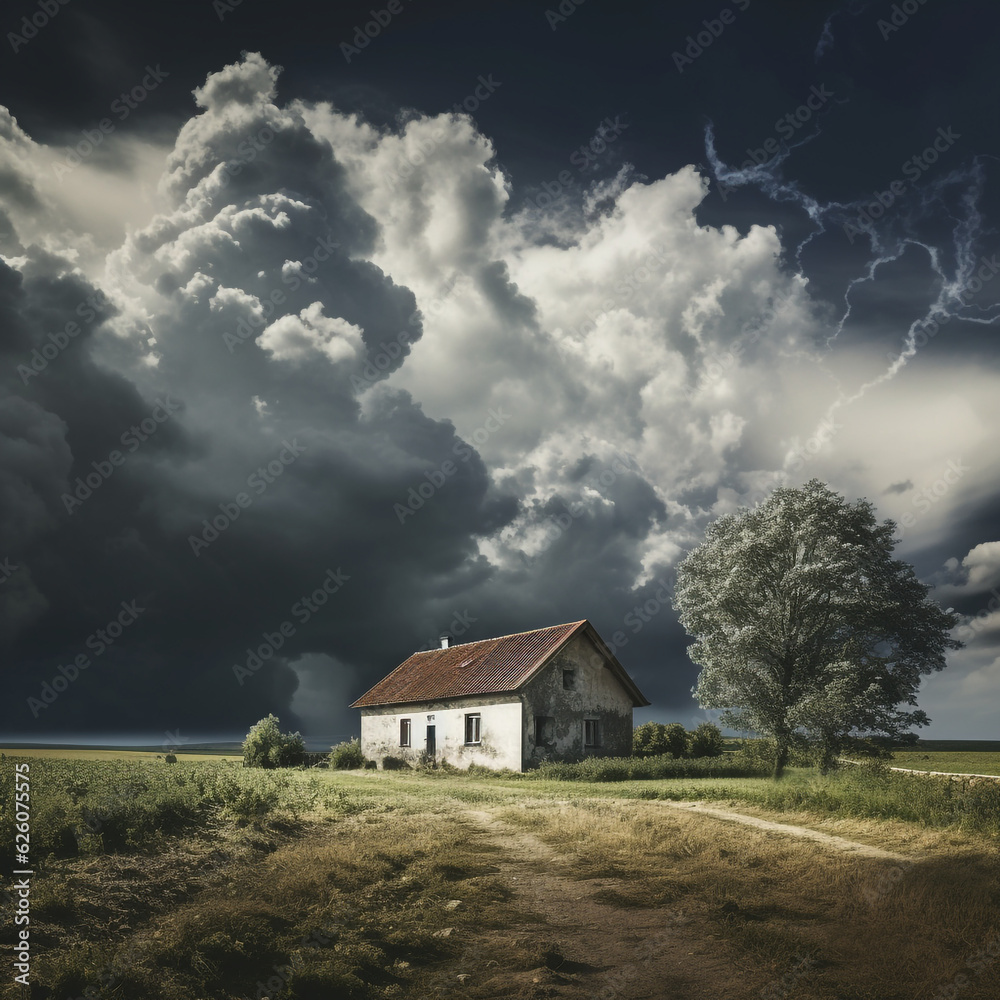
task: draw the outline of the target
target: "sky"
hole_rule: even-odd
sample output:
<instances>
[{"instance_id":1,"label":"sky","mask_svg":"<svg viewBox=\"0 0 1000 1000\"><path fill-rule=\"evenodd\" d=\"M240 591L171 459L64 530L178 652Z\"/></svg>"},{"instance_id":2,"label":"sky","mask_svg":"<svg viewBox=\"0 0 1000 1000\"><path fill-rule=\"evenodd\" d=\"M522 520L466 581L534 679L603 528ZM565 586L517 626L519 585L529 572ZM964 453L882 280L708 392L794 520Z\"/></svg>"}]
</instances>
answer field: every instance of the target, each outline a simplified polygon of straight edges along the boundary
<instances>
[{"instance_id":1,"label":"sky","mask_svg":"<svg viewBox=\"0 0 1000 1000\"><path fill-rule=\"evenodd\" d=\"M1000 231L995 4L933 0L882 2L475 3L218 0L148 5L101 0L19 0L4 7L0 95L0 731L7 740L184 742L238 738L270 711L318 745L359 731L349 703L410 654L447 631L460 643L588 617L653 704L635 717L694 724L709 717L690 697L697 676L669 598L676 567L715 518L815 477L899 524L897 557L910 561L937 601L960 612L962 648L920 688L928 738L995 739L1000 688L1000 392Z\"/></svg>"}]
</instances>

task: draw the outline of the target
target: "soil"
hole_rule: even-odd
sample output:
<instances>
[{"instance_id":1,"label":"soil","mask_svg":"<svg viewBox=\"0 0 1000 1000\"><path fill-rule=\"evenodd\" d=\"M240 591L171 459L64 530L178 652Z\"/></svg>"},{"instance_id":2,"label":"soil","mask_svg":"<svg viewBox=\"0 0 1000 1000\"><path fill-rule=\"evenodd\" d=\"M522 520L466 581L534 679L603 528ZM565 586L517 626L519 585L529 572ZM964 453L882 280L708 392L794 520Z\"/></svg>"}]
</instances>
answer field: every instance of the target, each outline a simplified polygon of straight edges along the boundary
<instances>
[{"instance_id":1,"label":"soil","mask_svg":"<svg viewBox=\"0 0 1000 1000\"><path fill-rule=\"evenodd\" d=\"M643 998L673 998L725 1000L745 995L734 985L735 970L721 942L705 932L704 914L699 920L681 908L626 908L597 899L598 895L619 885L619 880L611 878L580 880L562 872L568 870L568 860L532 834L516 829L483 811L469 810L466 814L485 841L499 847L498 875L524 909L544 919L544 931L534 922L502 932L515 938L526 933L546 941L545 967L528 972L499 974L505 996L603 1000L639 1000Z\"/></svg>"}]
</instances>

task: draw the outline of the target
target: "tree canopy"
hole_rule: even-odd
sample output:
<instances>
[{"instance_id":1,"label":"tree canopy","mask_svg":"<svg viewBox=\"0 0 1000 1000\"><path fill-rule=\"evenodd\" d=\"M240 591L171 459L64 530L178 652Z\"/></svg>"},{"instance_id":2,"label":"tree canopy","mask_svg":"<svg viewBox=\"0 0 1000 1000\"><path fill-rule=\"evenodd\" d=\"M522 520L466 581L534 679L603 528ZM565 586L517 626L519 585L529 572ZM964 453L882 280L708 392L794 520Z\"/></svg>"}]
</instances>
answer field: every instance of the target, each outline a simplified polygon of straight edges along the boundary
<instances>
[{"instance_id":1,"label":"tree canopy","mask_svg":"<svg viewBox=\"0 0 1000 1000\"><path fill-rule=\"evenodd\" d=\"M901 737L909 728L928 724L927 715L914 707L921 676L945 667L945 651L963 645L948 634L959 619L927 598L929 588L920 582L909 564L892 558L896 525L891 521L877 522L872 504L865 499L850 503L816 479L800 488L778 488L761 506L720 517L708 529L705 540L679 565L674 605L687 632L695 638L688 655L702 669L694 693L702 707L723 709L722 724L772 736L777 744L775 775L781 775L796 735L805 734L821 744L823 767L828 766L852 736Z\"/></svg>"}]
</instances>

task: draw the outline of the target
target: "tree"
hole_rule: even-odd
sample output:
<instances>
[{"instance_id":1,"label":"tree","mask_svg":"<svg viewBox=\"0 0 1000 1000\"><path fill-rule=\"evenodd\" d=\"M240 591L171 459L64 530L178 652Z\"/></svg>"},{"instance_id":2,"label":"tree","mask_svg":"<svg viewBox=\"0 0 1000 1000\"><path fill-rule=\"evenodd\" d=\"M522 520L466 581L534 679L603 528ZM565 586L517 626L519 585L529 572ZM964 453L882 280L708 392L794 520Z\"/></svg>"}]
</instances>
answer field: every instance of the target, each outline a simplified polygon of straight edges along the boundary
<instances>
[{"instance_id":1,"label":"tree","mask_svg":"<svg viewBox=\"0 0 1000 1000\"><path fill-rule=\"evenodd\" d=\"M671 753L674 758L682 758L688 756L688 735L682 724L678 723L665 724L664 731L664 738L667 745L667 750Z\"/></svg>"},{"instance_id":2,"label":"tree","mask_svg":"<svg viewBox=\"0 0 1000 1000\"><path fill-rule=\"evenodd\" d=\"M689 755L694 758L721 756L724 750L724 742L722 734L718 727L710 722L701 722L690 735L689 748Z\"/></svg>"},{"instance_id":3,"label":"tree","mask_svg":"<svg viewBox=\"0 0 1000 1000\"><path fill-rule=\"evenodd\" d=\"M633 734L633 755L637 757L647 757L660 755L669 752L669 747L664 734L665 726L661 723L649 721L635 728Z\"/></svg>"},{"instance_id":4,"label":"tree","mask_svg":"<svg viewBox=\"0 0 1000 1000\"><path fill-rule=\"evenodd\" d=\"M929 588L917 579L911 566L892 557L896 524L876 521L873 507L866 499L850 504L817 479L800 488L778 488L761 506L720 517L708 528L705 540L680 564L673 602L684 628L696 639L687 652L701 670L694 694L702 707L724 709L720 722L734 729L750 729L776 739L774 775L781 776L794 741L804 733L820 744L822 769L830 767L848 738L859 735L899 738L908 728L929 723L924 712L899 707L915 705L920 676L945 667L945 650L963 646L947 634L959 621L926 597Z\"/></svg>"},{"instance_id":5,"label":"tree","mask_svg":"<svg viewBox=\"0 0 1000 1000\"><path fill-rule=\"evenodd\" d=\"M246 767L274 768L296 766L304 761L305 750L303 738L298 732L285 734L281 732L279 719L272 714L252 726L243 743L243 762Z\"/></svg>"},{"instance_id":6,"label":"tree","mask_svg":"<svg viewBox=\"0 0 1000 1000\"><path fill-rule=\"evenodd\" d=\"M680 723L665 724L654 722L647 722L635 728L633 736L633 754L637 757L648 757L670 753L676 758L687 757L688 740L686 731Z\"/></svg>"}]
</instances>

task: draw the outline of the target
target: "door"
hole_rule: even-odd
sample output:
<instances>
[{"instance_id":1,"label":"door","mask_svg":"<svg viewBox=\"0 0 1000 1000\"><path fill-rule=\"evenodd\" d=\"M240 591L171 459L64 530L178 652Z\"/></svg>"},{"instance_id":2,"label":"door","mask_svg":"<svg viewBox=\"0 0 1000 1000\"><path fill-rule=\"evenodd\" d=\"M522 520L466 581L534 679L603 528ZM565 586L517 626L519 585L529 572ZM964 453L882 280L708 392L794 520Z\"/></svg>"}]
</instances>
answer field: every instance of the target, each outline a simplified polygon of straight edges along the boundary
<instances>
[{"instance_id":1,"label":"door","mask_svg":"<svg viewBox=\"0 0 1000 1000\"><path fill-rule=\"evenodd\" d=\"M426 751L429 756L433 757L436 753L436 725L428 725L426 733Z\"/></svg>"}]
</instances>

